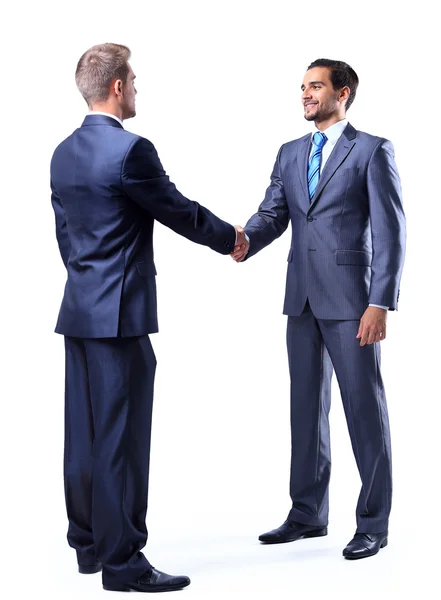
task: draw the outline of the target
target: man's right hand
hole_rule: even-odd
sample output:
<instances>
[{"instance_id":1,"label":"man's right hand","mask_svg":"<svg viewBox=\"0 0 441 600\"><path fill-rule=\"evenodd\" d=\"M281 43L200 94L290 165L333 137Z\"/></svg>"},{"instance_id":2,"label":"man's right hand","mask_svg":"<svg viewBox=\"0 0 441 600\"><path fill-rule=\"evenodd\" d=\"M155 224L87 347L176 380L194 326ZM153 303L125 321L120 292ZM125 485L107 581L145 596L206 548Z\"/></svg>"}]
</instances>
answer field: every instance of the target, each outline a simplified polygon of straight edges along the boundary
<instances>
[{"instance_id":1,"label":"man's right hand","mask_svg":"<svg viewBox=\"0 0 441 600\"><path fill-rule=\"evenodd\" d=\"M237 262L241 262L245 257L248 252L250 245L246 238L244 229L241 226L237 225L235 227L237 235L236 244L234 250L231 254L231 257Z\"/></svg>"}]
</instances>

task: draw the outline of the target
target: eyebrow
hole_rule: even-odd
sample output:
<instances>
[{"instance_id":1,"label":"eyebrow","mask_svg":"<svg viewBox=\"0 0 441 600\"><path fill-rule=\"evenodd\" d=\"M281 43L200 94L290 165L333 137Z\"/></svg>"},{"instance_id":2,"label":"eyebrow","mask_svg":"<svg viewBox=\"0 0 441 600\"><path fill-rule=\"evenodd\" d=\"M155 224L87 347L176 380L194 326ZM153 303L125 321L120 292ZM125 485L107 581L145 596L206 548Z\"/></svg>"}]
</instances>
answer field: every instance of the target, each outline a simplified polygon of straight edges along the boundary
<instances>
[{"instance_id":1,"label":"eyebrow","mask_svg":"<svg viewBox=\"0 0 441 600\"><path fill-rule=\"evenodd\" d=\"M316 85L318 84L323 85L327 85L324 82L320 81L312 81L308 83L310 84L308 85ZM303 83L301 86L302 91L305 87L305 86Z\"/></svg>"}]
</instances>

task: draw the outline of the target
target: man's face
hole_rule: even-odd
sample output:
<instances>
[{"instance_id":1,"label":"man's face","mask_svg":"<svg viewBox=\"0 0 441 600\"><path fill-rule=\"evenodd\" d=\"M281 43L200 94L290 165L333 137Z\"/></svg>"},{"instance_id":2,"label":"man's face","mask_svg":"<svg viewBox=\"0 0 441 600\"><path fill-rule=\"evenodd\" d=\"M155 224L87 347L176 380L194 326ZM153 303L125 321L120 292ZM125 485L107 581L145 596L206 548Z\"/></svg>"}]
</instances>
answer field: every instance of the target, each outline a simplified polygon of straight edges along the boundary
<instances>
[{"instance_id":1,"label":"man's face","mask_svg":"<svg viewBox=\"0 0 441 600\"><path fill-rule=\"evenodd\" d=\"M126 82L122 85L123 109L123 119L133 118L136 114L135 101L135 97L137 92L134 81L136 77L130 65L129 66L129 71Z\"/></svg>"},{"instance_id":2,"label":"man's face","mask_svg":"<svg viewBox=\"0 0 441 600\"><path fill-rule=\"evenodd\" d=\"M339 91L334 91L330 78L330 70L326 67L314 67L306 72L301 88L302 90L302 100L304 107L304 116L307 121L323 122L327 120L334 115L338 114L341 104L338 99L340 95Z\"/></svg>"}]
</instances>

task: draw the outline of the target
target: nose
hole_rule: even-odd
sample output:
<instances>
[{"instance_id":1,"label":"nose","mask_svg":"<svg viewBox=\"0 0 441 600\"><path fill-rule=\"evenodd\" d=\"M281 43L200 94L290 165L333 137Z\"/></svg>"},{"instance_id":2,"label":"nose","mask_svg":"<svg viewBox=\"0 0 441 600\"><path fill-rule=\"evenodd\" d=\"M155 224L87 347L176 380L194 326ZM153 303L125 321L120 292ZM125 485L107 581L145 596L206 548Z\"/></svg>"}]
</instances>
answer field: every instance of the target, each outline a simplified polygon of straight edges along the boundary
<instances>
[{"instance_id":1,"label":"nose","mask_svg":"<svg viewBox=\"0 0 441 600\"><path fill-rule=\"evenodd\" d=\"M311 99L311 95L310 92L309 92L305 89L302 94L302 99L303 101L307 99Z\"/></svg>"}]
</instances>

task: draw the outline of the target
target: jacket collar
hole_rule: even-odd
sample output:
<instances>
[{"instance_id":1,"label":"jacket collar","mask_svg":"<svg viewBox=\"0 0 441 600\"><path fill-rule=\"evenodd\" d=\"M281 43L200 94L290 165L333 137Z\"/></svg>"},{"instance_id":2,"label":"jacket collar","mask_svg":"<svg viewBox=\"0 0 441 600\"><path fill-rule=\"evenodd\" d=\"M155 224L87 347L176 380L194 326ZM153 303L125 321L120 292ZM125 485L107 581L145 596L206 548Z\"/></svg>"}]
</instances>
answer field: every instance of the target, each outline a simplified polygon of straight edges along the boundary
<instances>
[{"instance_id":1,"label":"jacket collar","mask_svg":"<svg viewBox=\"0 0 441 600\"><path fill-rule=\"evenodd\" d=\"M109 116L96 114L90 114L85 117L81 127L88 126L105 125L123 129L122 125L115 119Z\"/></svg>"}]
</instances>

